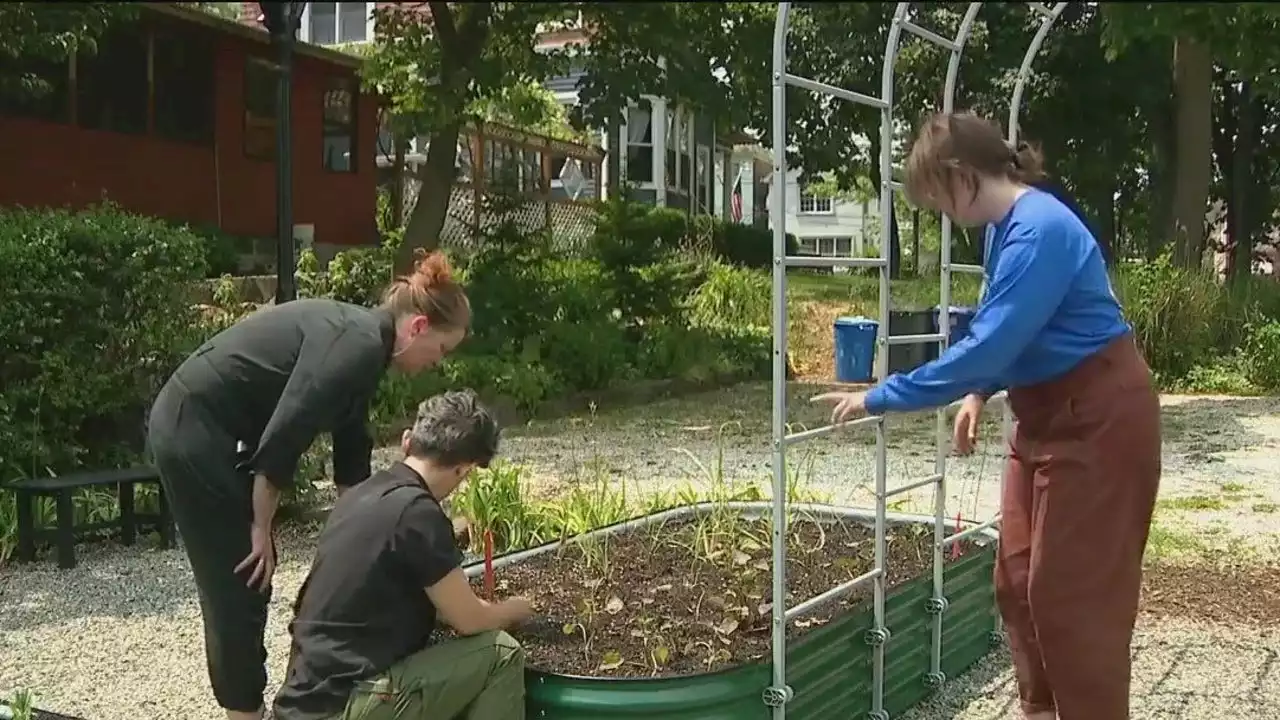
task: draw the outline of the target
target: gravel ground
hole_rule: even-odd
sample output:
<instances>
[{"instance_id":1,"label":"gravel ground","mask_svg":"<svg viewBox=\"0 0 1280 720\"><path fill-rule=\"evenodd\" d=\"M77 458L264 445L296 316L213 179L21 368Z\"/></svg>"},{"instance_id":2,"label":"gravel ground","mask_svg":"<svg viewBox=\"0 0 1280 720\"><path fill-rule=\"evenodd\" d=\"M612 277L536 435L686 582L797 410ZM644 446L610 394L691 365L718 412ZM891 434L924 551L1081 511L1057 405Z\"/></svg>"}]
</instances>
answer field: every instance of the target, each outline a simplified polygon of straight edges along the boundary
<instances>
[{"instance_id":1,"label":"gravel ground","mask_svg":"<svg viewBox=\"0 0 1280 720\"><path fill-rule=\"evenodd\" d=\"M1158 520L1152 541L1153 570L1136 651L1135 718L1280 717L1280 597L1280 572L1267 571L1280 527L1280 487L1271 481L1280 467L1280 399L1166 398L1166 471ZM60 572L49 560L30 566L0 568L0 697L21 686L35 690L40 706L94 720L201 720L218 718L205 677L199 616L184 554L145 548L103 544L81 549L78 569ZM761 482L769 476L767 386L747 385L684 399L530 425L510 432L503 451L514 461L530 466L530 486L543 493L603 473L632 479L638 492L689 482L705 484L718 473L700 470L693 458L710 467L722 465L724 482ZM804 484L841 502L866 504L874 469L871 432L856 430L805 445ZM1007 657L996 654L909 716L913 720L993 720L1013 716ZM268 641L272 681L279 680L287 653L287 613L312 555L316 528L296 526L283 531ZM983 519L994 512L1000 464L995 422L987 423L985 448L972 458L949 460L948 513ZM933 472L932 417L908 417L890 423L890 484L901 484ZM822 425L822 412L803 401L816 387L796 388L791 422L798 428ZM897 509L925 511L927 491L904 495Z\"/></svg>"},{"instance_id":2,"label":"gravel ground","mask_svg":"<svg viewBox=\"0 0 1280 720\"><path fill-rule=\"evenodd\" d=\"M1133 720L1216 720L1220 718L1276 718L1280 713L1280 635L1277 630L1163 619L1143 618L1134 640L1131 706ZM941 693L902 716L900 720L1020 720L1015 683L1007 651L1002 647L965 675L947 684Z\"/></svg>"}]
</instances>

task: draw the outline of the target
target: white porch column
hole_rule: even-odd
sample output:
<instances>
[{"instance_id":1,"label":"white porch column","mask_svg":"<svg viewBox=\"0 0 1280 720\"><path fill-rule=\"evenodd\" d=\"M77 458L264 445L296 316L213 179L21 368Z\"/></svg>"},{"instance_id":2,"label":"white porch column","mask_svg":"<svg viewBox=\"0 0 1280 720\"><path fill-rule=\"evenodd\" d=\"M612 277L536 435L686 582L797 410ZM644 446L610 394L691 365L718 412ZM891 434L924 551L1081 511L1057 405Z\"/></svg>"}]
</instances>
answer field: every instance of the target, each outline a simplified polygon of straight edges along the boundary
<instances>
[{"instance_id":1,"label":"white porch column","mask_svg":"<svg viewBox=\"0 0 1280 720\"><path fill-rule=\"evenodd\" d=\"M653 130L653 178L655 190L655 205L664 208L667 204L666 179L666 154L667 146L668 102L666 98L655 96L652 100L652 116L651 123ZM657 62L662 71L666 71L666 62L664 57L660 57Z\"/></svg>"},{"instance_id":2,"label":"white porch column","mask_svg":"<svg viewBox=\"0 0 1280 720\"><path fill-rule=\"evenodd\" d=\"M722 169L718 190L720 194L718 206L722 217L725 221L732 222L732 192L737 173L737 167L733 160L732 148L721 152L720 165Z\"/></svg>"}]
</instances>

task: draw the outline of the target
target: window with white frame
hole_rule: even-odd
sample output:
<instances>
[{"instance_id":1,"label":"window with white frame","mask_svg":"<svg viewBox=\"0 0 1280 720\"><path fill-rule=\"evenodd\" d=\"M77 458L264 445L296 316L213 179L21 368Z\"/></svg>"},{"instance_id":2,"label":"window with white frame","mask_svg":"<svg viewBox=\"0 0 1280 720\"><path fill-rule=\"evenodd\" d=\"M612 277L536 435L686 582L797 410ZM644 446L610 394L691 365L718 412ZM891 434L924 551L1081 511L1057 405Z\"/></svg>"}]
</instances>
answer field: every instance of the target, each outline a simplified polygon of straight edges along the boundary
<instances>
[{"instance_id":1,"label":"window with white frame","mask_svg":"<svg viewBox=\"0 0 1280 720\"><path fill-rule=\"evenodd\" d=\"M301 39L307 42L322 45L328 45L372 41L372 13L375 3L369 2L309 2L305 11L302 26Z\"/></svg>"},{"instance_id":2,"label":"window with white frame","mask_svg":"<svg viewBox=\"0 0 1280 720\"><path fill-rule=\"evenodd\" d=\"M823 257L848 257L852 255L853 247L852 237L847 236L835 236L831 237L806 237L798 238L797 242L799 254L803 255Z\"/></svg>"},{"instance_id":3,"label":"window with white frame","mask_svg":"<svg viewBox=\"0 0 1280 720\"><path fill-rule=\"evenodd\" d=\"M714 194L713 190L714 174L710 148L705 145L697 145L696 152L696 211L703 214L711 214L711 201Z\"/></svg>"},{"instance_id":4,"label":"window with white frame","mask_svg":"<svg viewBox=\"0 0 1280 720\"><path fill-rule=\"evenodd\" d=\"M356 146L358 109L357 105L358 81L355 77L332 77L327 79L322 108L323 128L323 166L325 170L337 172L356 172L355 150Z\"/></svg>"},{"instance_id":5,"label":"window with white frame","mask_svg":"<svg viewBox=\"0 0 1280 720\"><path fill-rule=\"evenodd\" d=\"M808 193L801 193L799 203L799 211L803 214L834 214L832 198L828 197L817 197Z\"/></svg>"},{"instance_id":6,"label":"window with white frame","mask_svg":"<svg viewBox=\"0 0 1280 720\"><path fill-rule=\"evenodd\" d=\"M653 182L654 149L652 101L646 99L642 99L629 108L626 129L626 176L629 181L645 183Z\"/></svg>"}]
</instances>

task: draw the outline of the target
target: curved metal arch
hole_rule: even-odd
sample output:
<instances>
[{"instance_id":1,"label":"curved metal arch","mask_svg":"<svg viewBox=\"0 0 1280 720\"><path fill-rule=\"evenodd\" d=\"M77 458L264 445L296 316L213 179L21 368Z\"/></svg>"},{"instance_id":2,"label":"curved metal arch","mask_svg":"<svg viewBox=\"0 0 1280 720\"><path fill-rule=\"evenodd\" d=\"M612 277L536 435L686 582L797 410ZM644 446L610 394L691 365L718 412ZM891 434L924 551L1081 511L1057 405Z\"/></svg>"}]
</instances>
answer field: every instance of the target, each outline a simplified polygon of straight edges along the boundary
<instances>
[{"instance_id":1,"label":"curved metal arch","mask_svg":"<svg viewBox=\"0 0 1280 720\"><path fill-rule=\"evenodd\" d=\"M1017 142L1019 130L1019 119L1025 90L1030 78L1032 65L1050 31L1067 7L1067 2L1057 2L1051 8L1042 3L1030 3L1034 11L1041 15L1042 20L1025 54L1019 70L1011 98L1007 129L1007 136L1010 143Z\"/></svg>"},{"instance_id":2,"label":"curved metal arch","mask_svg":"<svg viewBox=\"0 0 1280 720\"><path fill-rule=\"evenodd\" d=\"M970 3L953 40L910 22L910 3L897 3L886 41L879 98L792 75L787 70L787 42L791 2L779 2L772 47L772 135L773 159L770 216L773 233L773 396L772 400L773 474L772 544L773 548L772 649L772 685L764 691L764 702L772 708L773 720L783 720L793 690L786 683L786 623L794 616L840 596L867 582L873 582L874 633L881 639L889 637L885 622L885 579L884 574L887 483L887 441L883 418L868 418L853 424L876 426L876 491L875 568L870 572L791 609L786 608L786 508L787 486L786 448L789 444L831 433L834 427L787 434L787 351L786 272L788 267L874 267L879 270L880 322L877 329L876 377L888 375L890 267L886 251L892 227L893 191L901 186L893 179L893 106L895 67L903 30L950 50L942 103L944 112L952 112L960 62L982 2ZM787 133L785 91L788 84L881 110L879 205L882 243L880 258L807 258L786 256L786 163ZM938 441L934 476L896 489L894 493L935 483L933 600L943 602L943 552L948 544L995 525L998 517L947 537L945 521L945 468L949 439L944 408L937 412ZM1009 140L1016 141L1018 116L1033 61L1049 31L1067 5L1061 1L1050 8L1041 3L1028 3L1043 18L1020 65L1010 105ZM944 214L942 222L940 317L949 317L951 272L982 272L982 267L951 264L952 222ZM884 642L874 645L872 718L884 718ZM942 614L934 617L930 677L940 677ZM937 342L941 351L947 347L949 326L936 335L895 337L897 342ZM1006 402L1004 411L1006 440L1011 420Z\"/></svg>"}]
</instances>

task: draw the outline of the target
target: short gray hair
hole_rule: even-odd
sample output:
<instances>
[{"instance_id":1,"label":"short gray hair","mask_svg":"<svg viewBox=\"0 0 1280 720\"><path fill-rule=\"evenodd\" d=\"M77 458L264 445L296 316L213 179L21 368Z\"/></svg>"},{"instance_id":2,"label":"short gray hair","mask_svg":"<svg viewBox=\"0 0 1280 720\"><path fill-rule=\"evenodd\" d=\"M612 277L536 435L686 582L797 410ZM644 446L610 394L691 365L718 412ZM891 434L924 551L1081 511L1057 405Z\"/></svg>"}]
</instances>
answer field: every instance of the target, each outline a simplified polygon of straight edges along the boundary
<instances>
[{"instance_id":1,"label":"short gray hair","mask_svg":"<svg viewBox=\"0 0 1280 720\"><path fill-rule=\"evenodd\" d=\"M416 419L410 432L408 454L444 466L471 464L487 467L497 453L501 430L491 412L482 404L474 391L468 389L448 392L430 397L419 405Z\"/></svg>"}]
</instances>

